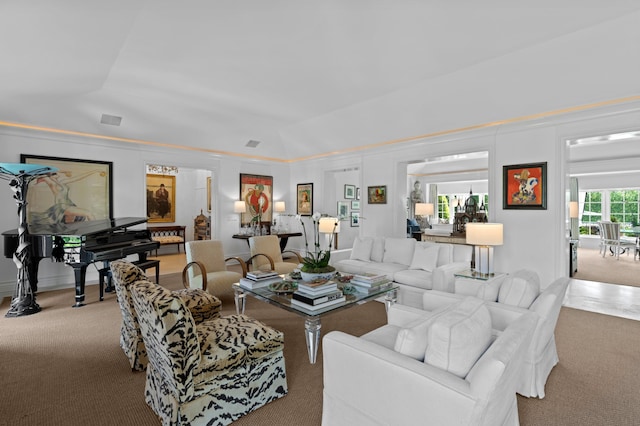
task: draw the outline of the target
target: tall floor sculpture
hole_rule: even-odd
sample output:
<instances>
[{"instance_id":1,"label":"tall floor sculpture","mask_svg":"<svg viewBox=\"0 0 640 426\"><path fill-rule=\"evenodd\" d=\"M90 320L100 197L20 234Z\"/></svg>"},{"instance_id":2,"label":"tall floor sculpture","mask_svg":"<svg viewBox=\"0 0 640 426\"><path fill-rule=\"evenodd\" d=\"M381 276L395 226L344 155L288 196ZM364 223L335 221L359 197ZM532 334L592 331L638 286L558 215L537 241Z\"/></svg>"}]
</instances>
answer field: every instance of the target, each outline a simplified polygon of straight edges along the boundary
<instances>
[{"instance_id":1,"label":"tall floor sculpture","mask_svg":"<svg viewBox=\"0 0 640 426\"><path fill-rule=\"evenodd\" d=\"M13 260L18 270L17 275L17 283L11 305L5 317L15 317L33 314L40 311L40 307L36 302L36 297L28 280L36 278L28 276L29 266L31 259L31 252L27 238L28 230L26 213L28 185L33 179L45 174L57 171L54 167L33 164L15 163L0 163L0 179L9 180L9 186L14 193L13 197L18 207L18 217L19 221L18 232L18 246L13 256Z\"/></svg>"}]
</instances>

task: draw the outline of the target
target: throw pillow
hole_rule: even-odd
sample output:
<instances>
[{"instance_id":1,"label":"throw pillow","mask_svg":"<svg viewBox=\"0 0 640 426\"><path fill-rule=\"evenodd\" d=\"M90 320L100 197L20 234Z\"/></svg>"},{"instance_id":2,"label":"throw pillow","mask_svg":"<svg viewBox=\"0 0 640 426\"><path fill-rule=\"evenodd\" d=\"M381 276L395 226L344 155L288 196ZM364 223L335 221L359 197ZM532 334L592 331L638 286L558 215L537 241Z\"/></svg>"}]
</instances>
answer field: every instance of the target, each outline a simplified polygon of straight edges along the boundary
<instances>
[{"instance_id":1,"label":"throw pillow","mask_svg":"<svg viewBox=\"0 0 640 426\"><path fill-rule=\"evenodd\" d=\"M351 260L370 261L372 248L373 244L373 238L367 237L356 237L354 241L353 246L350 257Z\"/></svg>"},{"instance_id":2,"label":"throw pillow","mask_svg":"<svg viewBox=\"0 0 640 426\"><path fill-rule=\"evenodd\" d=\"M439 247L435 245L418 243L415 245L413 258L409 267L409 269L419 269L431 272L436 268L437 261L438 259Z\"/></svg>"},{"instance_id":3,"label":"throw pillow","mask_svg":"<svg viewBox=\"0 0 640 426\"><path fill-rule=\"evenodd\" d=\"M539 293L539 278L536 272L525 270L520 270L506 277L501 286L497 302L501 303L524 308L528 308L537 297Z\"/></svg>"},{"instance_id":4,"label":"throw pillow","mask_svg":"<svg viewBox=\"0 0 640 426\"><path fill-rule=\"evenodd\" d=\"M491 343L491 318L487 308L482 300L472 297L466 298L452 310L445 313L437 318L429 328L427 346L425 354L425 363L440 368L458 376L463 379Z\"/></svg>"},{"instance_id":5,"label":"throw pillow","mask_svg":"<svg viewBox=\"0 0 640 426\"><path fill-rule=\"evenodd\" d=\"M375 237L373 243L371 254L371 261L376 262L382 262L384 254L385 246L385 237Z\"/></svg>"},{"instance_id":6,"label":"throw pillow","mask_svg":"<svg viewBox=\"0 0 640 426\"><path fill-rule=\"evenodd\" d=\"M414 248L416 244L416 240L412 238L393 238L389 237L385 239L383 263L394 263L409 266L413 258Z\"/></svg>"},{"instance_id":7,"label":"throw pillow","mask_svg":"<svg viewBox=\"0 0 640 426\"><path fill-rule=\"evenodd\" d=\"M406 328L402 328L397 334L394 349L395 351L420 361L424 361L425 352L427 347L428 333L429 328L435 319L441 315L455 308L460 302L455 303L441 307L433 311L431 316L425 318L421 318L410 323Z\"/></svg>"}]
</instances>

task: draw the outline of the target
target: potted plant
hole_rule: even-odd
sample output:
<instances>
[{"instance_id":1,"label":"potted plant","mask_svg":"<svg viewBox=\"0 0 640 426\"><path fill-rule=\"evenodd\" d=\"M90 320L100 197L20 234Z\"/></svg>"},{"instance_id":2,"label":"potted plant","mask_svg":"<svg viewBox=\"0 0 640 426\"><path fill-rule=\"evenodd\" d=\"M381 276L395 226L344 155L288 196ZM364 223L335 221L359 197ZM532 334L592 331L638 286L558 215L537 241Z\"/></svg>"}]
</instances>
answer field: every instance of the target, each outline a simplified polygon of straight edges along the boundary
<instances>
[{"instance_id":1,"label":"potted plant","mask_svg":"<svg viewBox=\"0 0 640 426\"><path fill-rule=\"evenodd\" d=\"M331 253L330 248L332 244L334 233L330 232L330 238L327 250L322 250L320 244L320 220L323 216L316 211L311 217L313 223L314 239L314 247L313 252L309 250L306 228L304 223L301 219L305 240L306 254L303 258L301 270L302 279L306 281L311 281L318 278L331 279L335 274L335 268L329 264ZM334 219L333 230L337 229L338 219Z\"/></svg>"}]
</instances>

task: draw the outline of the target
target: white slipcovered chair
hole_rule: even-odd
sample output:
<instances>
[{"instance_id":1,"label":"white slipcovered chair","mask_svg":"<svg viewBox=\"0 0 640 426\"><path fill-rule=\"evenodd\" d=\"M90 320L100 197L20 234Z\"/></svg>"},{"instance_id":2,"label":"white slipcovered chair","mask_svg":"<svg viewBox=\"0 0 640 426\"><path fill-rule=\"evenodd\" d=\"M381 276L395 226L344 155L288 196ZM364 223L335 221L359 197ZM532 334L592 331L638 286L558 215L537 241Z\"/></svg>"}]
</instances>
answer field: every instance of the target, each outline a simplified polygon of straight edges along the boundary
<instances>
[{"instance_id":1,"label":"white slipcovered chair","mask_svg":"<svg viewBox=\"0 0 640 426\"><path fill-rule=\"evenodd\" d=\"M528 313L524 315L503 312L508 318L494 318L494 314L481 300L470 297L437 311L429 312L402 305L392 305L388 312L388 324L360 337L356 337L337 331L330 332L323 339L323 371L324 379L322 424L327 426L356 425L471 425L476 426L519 425L516 390L524 354L529 344L536 322L535 316Z\"/></svg>"},{"instance_id":2,"label":"white slipcovered chair","mask_svg":"<svg viewBox=\"0 0 640 426\"><path fill-rule=\"evenodd\" d=\"M629 254L629 251L634 250L634 260L635 260L637 251L636 250L636 241L630 238L621 237L620 227L620 223L614 222L603 221L599 223L601 235L602 253L604 258L609 248L618 261L621 253L625 251Z\"/></svg>"}]
</instances>

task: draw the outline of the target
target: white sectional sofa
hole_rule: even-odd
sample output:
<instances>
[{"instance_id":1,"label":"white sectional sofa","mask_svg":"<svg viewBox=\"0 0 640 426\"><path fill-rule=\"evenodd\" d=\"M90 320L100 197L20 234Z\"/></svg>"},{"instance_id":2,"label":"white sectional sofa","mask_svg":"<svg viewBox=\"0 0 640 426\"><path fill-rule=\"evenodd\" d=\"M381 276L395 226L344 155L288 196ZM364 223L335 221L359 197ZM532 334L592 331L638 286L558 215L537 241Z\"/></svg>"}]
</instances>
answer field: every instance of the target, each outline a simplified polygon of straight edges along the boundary
<instances>
[{"instance_id":1,"label":"white sectional sofa","mask_svg":"<svg viewBox=\"0 0 640 426\"><path fill-rule=\"evenodd\" d=\"M366 272L384 274L399 285L398 303L415 307L422 308L422 294L429 290L437 290L453 293L455 281L453 273L470 265L472 254L472 247L465 245L428 242L419 242L411 238L381 237L357 237L347 259L345 252L341 253L341 260L337 255L332 264L340 273L355 274Z\"/></svg>"}]
</instances>

